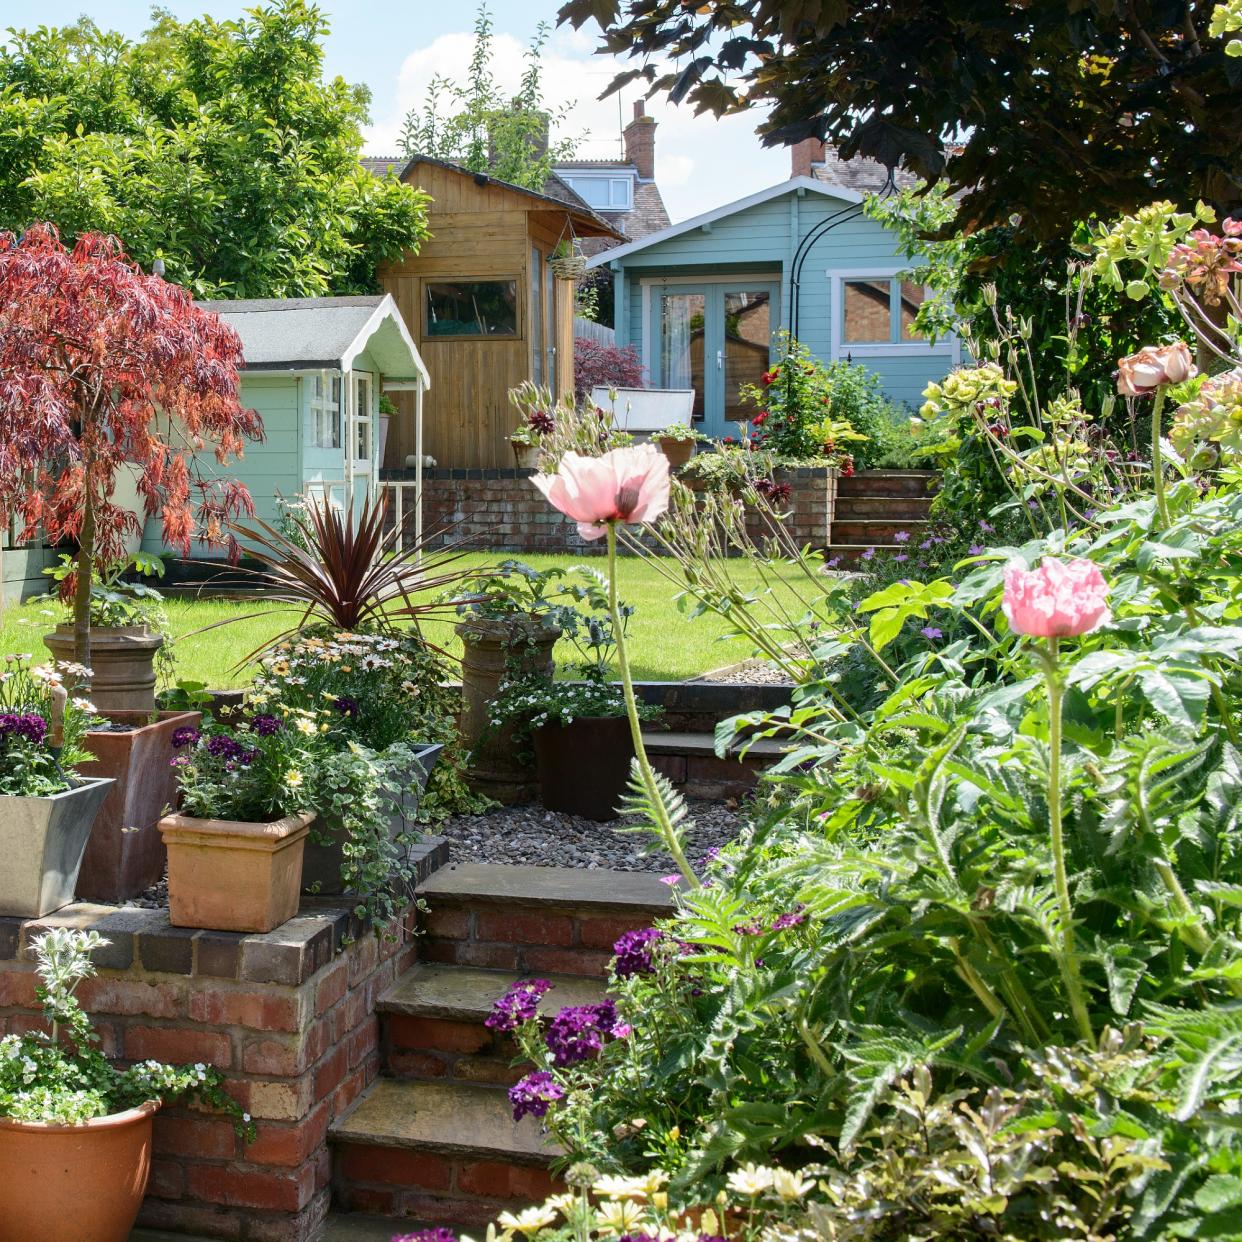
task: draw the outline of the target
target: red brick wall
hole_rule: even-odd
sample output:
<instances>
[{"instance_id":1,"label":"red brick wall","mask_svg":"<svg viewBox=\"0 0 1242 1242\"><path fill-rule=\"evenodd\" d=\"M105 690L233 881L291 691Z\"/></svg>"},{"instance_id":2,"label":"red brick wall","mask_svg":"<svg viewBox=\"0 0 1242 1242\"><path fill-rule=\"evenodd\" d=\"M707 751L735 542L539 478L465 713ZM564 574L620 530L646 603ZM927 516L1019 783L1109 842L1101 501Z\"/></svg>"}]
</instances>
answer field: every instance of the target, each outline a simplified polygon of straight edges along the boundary
<instances>
[{"instance_id":1,"label":"red brick wall","mask_svg":"<svg viewBox=\"0 0 1242 1242\"><path fill-rule=\"evenodd\" d=\"M571 552L577 555L604 552L604 540L585 542L578 533L575 524L551 507L529 480L534 471L509 469L434 469L424 471L424 531L444 533L437 543L464 543L481 549L516 552ZM829 542L835 478L823 468L802 468L778 472L778 480L791 484L791 500L777 507L790 511L784 527L799 546L826 547ZM404 483L405 527L412 531L413 471L383 471L384 480Z\"/></svg>"},{"instance_id":2,"label":"red brick wall","mask_svg":"<svg viewBox=\"0 0 1242 1242\"><path fill-rule=\"evenodd\" d=\"M110 1055L132 1060L151 1057L177 1063L204 1061L226 1072L229 1090L258 1125L255 1142L242 1144L228 1120L184 1107L168 1107L157 1114L151 1178L140 1225L241 1242L309 1242L329 1208L330 1157L326 1139L329 1123L358 1097L379 1071L379 1030L374 1001L413 960L415 946L406 939L361 935L338 910L298 919L266 937L172 930L164 912L78 907L70 910L100 910L100 920L74 923L98 928L112 941L98 977L83 982L79 993ZM41 1026L34 995L35 975L24 948L41 927L1 919L0 1032L17 1033Z\"/></svg>"}]
</instances>

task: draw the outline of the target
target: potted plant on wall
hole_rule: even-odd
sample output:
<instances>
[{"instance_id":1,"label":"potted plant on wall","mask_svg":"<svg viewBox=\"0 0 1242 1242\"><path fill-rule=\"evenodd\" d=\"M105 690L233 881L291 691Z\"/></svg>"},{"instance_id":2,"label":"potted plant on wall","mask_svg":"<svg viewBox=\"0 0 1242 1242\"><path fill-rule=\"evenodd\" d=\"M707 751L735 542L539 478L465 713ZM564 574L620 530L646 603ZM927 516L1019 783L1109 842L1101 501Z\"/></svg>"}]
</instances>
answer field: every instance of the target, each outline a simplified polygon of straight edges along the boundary
<instances>
[{"instance_id":1,"label":"potted plant on wall","mask_svg":"<svg viewBox=\"0 0 1242 1242\"><path fill-rule=\"evenodd\" d=\"M492 705L504 684L516 680L550 684L553 677L553 650L565 624L572 624L576 610L559 593L566 571L557 567L541 571L515 560L502 562L493 572L478 575L464 583L464 601L456 607L463 619L454 628L463 645L461 735L471 754L469 773L473 785L491 798L509 804L525 801L534 793L534 770L530 759L517 744L513 725L495 723Z\"/></svg>"},{"instance_id":2,"label":"potted plant on wall","mask_svg":"<svg viewBox=\"0 0 1242 1242\"><path fill-rule=\"evenodd\" d=\"M73 901L77 876L95 817L112 785L112 780L77 776L71 765L91 757L83 746L94 708L84 700L67 696L64 682L77 676L75 667L31 666L27 655L8 655L0 665L0 858L0 914L31 918L41 917Z\"/></svg>"},{"instance_id":3,"label":"potted plant on wall","mask_svg":"<svg viewBox=\"0 0 1242 1242\"><path fill-rule=\"evenodd\" d=\"M518 469L538 469L541 449L544 437L552 434L555 429L555 417L547 407L535 406L523 411L522 420L509 438L514 451Z\"/></svg>"},{"instance_id":4,"label":"potted plant on wall","mask_svg":"<svg viewBox=\"0 0 1242 1242\"><path fill-rule=\"evenodd\" d=\"M501 686L491 706L491 726L509 731L520 752L533 746L541 800L546 809L562 811L600 821L615 819L628 783L634 750L622 688L611 680L611 664L616 651L616 635L610 618L606 583L593 571L581 567L561 591L575 602L560 617L562 634L578 650L580 680L551 682L519 671ZM624 627L633 613L632 606L619 602L617 611ZM657 719L660 710L643 705L638 708L642 719Z\"/></svg>"},{"instance_id":5,"label":"potted plant on wall","mask_svg":"<svg viewBox=\"0 0 1242 1242\"><path fill-rule=\"evenodd\" d=\"M165 570L162 558L135 553L100 570L91 587L92 671L91 696L100 717L87 735L85 746L92 758L76 766L86 776L113 778L114 784L96 818L78 876L77 896L89 900L119 903L143 891L162 877L167 857L156 825L175 796L172 738L177 729L199 724L200 713L155 709L156 663L167 675L171 670L170 626L160 592L140 581L128 582L121 576L130 568L145 576L161 576ZM68 659L74 644L72 625L64 625L43 640L58 658ZM61 583L75 572L74 558L62 555L60 566L45 571Z\"/></svg>"},{"instance_id":6,"label":"potted plant on wall","mask_svg":"<svg viewBox=\"0 0 1242 1242\"><path fill-rule=\"evenodd\" d=\"M250 1119L223 1090L220 1072L201 1064L180 1068L149 1060L119 1069L100 1052L99 1039L74 994L77 983L95 973L90 954L110 943L97 933L54 927L32 942L40 981L37 992L49 1030L0 1038L0 1186L4 1187L4 1204L0 1216L0 1242L126 1242L141 1205L150 1171L153 1117L162 1102L179 1096L232 1116L242 1138L253 1136Z\"/></svg>"},{"instance_id":7,"label":"potted plant on wall","mask_svg":"<svg viewBox=\"0 0 1242 1242\"><path fill-rule=\"evenodd\" d=\"M678 467L689 461L695 452L697 443L705 438L696 430L684 424L673 423L656 434L657 443L672 467Z\"/></svg>"}]
</instances>

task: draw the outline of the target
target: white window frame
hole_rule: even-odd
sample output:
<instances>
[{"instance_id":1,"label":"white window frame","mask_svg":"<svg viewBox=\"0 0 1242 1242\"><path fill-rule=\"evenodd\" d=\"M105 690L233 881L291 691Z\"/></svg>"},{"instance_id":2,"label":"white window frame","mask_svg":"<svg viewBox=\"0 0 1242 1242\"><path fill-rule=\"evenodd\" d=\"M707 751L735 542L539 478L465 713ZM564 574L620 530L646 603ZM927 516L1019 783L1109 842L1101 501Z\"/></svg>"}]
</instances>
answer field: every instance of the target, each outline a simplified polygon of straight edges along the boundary
<instances>
[{"instance_id":1,"label":"white window frame","mask_svg":"<svg viewBox=\"0 0 1242 1242\"><path fill-rule=\"evenodd\" d=\"M318 449L338 449L342 447L341 440L343 425L341 414L341 397L343 393L343 383L334 401L332 392L334 381L340 384L342 376L337 371L320 371L310 376L311 446ZM322 385L322 392L317 391L317 385Z\"/></svg>"},{"instance_id":2,"label":"white window frame","mask_svg":"<svg viewBox=\"0 0 1242 1242\"><path fill-rule=\"evenodd\" d=\"M891 281L900 276L913 274L909 262L826 269L830 285L831 359L837 361L848 355L853 358L906 356L923 357L945 356L955 366L961 361L961 343L956 333L950 333L933 343L926 340L852 343L844 341L844 286L847 281L883 280Z\"/></svg>"},{"instance_id":3,"label":"white window frame","mask_svg":"<svg viewBox=\"0 0 1242 1242\"><path fill-rule=\"evenodd\" d=\"M369 371L349 371L349 389L350 429L348 452L353 455L355 471L362 467L370 471L374 463L374 429L372 416L373 376ZM367 454L359 457L356 452L359 430L364 433ZM365 390L365 408L360 408L358 397L360 385Z\"/></svg>"},{"instance_id":4,"label":"white window frame","mask_svg":"<svg viewBox=\"0 0 1242 1242\"><path fill-rule=\"evenodd\" d=\"M602 172L576 172L561 174L563 180L596 211L632 211L634 199L634 177L624 173ZM582 188L586 183L605 184L607 188L606 200L605 204L592 204L583 192Z\"/></svg>"}]
</instances>

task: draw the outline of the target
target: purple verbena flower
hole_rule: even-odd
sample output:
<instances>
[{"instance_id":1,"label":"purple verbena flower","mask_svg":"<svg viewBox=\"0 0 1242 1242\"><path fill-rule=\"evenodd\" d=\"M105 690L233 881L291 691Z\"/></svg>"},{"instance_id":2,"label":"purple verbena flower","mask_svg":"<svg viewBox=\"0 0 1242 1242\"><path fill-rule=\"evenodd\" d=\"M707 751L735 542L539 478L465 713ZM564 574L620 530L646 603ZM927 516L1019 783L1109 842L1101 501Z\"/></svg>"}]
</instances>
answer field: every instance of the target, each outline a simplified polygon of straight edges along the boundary
<instances>
[{"instance_id":1,"label":"purple verbena flower","mask_svg":"<svg viewBox=\"0 0 1242 1242\"><path fill-rule=\"evenodd\" d=\"M536 1016L540 999L553 987L550 981L543 979L525 979L513 984L503 995L494 1002L492 1009L484 1024L494 1031L507 1033L515 1031L526 1022L533 1020Z\"/></svg>"},{"instance_id":2,"label":"purple verbena flower","mask_svg":"<svg viewBox=\"0 0 1242 1242\"><path fill-rule=\"evenodd\" d=\"M564 1097L565 1092L548 1071L536 1071L526 1076L508 1090L508 1096L513 1112L514 1121L519 1121L526 1115L542 1118L546 1115L551 1104Z\"/></svg>"},{"instance_id":3,"label":"purple verbena flower","mask_svg":"<svg viewBox=\"0 0 1242 1242\"><path fill-rule=\"evenodd\" d=\"M201 736L200 730L192 726L181 726L174 730L171 737L171 745L176 749L182 749L196 744Z\"/></svg>"},{"instance_id":4,"label":"purple verbena flower","mask_svg":"<svg viewBox=\"0 0 1242 1242\"><path fill-rule=\"evenodd\" d=\"M911 536L909 532L903 530L895 533L894 538L894 542L900 544L908 542Z\"/></svg>"},{"instance_id":5,"label":"purple verbena flower","mask_svg":"<svg viewBox=\"0 0 1242 1242\"><path fill-rule=\"evenodd\" d=\"M986 548L982 545L974 544L969 547L968 552L970 555L975 556L981 555L986 552Z\"/></svg>"},{"instance_id":6,"label":"purple verbena flower","mask_svg":"<svg viewBox=\"0 0 1242 1242\"><path fill-rule=\"evenodd\" d=\"M234 739L224 734L211 735L207 742L206 747L209 754L216 758L231 759L240 754L242 749Z\"/></svg>"},{"instance_id":7,"label":"purple verbena flower","mask_svg":"<svg viewBox=\"0 0 1242 1242\"><path fill-rule=\"evenodd\" d=\"M48 730L47 722L42 715L35 713L27 713L16 717L16 725L13 731L16 735L37 746L43 743Z\"/></svg>"},{"instance_id":8,"label":"purple verbena flower","mask_svg":"<svg viewBox=\"0 0 1242 1242\"><path fill-rule=\"evenodd\" d=\"M755 936L763 934L766 929L762 923L756 919L734 925L732 929L735 934L742 936Z\"/></svg>"},{"instance_id":9,"label":"purple verbena flower","mask_svg":"<svg viewBox=\"0 0 1242 1242\"><path fill-rule=\"evenodd\" d=\"M775 932L782 931L806 921L805 904L799 903L793 909L778 916L771 925L771 930Z\"/></svg>"},{"instance_id":10,"label":"purple verbena flower","mask_svg":"<svg viewBox=\"0 0 1242 1242\"><path fill-rule=\"evenodd\" d=\"M598 1004L563 1008L550 1022L545 1039L555 1065L561 1067L592 1058L600 1053L607 1038L622 1038L629 1033L629 1027L618 1019L614 1001L608 999Z\"/></svg>"},{"instance_id":11,"label":"purple verbena flower","mask_svg":"<svg viewBox=\"0 0 1242 1242\"><path fill-rule=\"evenodd\" d=\"M357 719L361 713L361 707L357 700L343 696L337 698L334 703L335 710L348 719L353 720Z\"/></svg>"},{"instance_id":12,"label":"purple verbena flower","mask_svg":"<svg viewBox=\"0 0 1242 1242\"><path fill-rule=\"evenodd\" d=\"M619 978L651 973L654 967L653 952L654 945L663 938L663 933L657 929L634 930L624 933L613 945L615 959L614 973Z\"/></svg>"},{"instance_id":13,"label":"purple verbena flower","mask_svg":"<svg viewBox=\"0 0 1242 1242\"><path fill-rule=\"evenodd\" d=\"M869 561L875 557L875 550L873 547L869 547L858 557L862 561Z\"/></svg>"},{"instance_id":14,"label":"purple verbena flower","mask_svg":"<svg viewBox=\"0 0 1242 1242\"><path fill-rule=\"evenodd\" d=\"M260 736L271 736L280 731L283 726L281 721L275 716L268 714L255 716L250 725L251 731Z\"/></svg>"}]
</instances>

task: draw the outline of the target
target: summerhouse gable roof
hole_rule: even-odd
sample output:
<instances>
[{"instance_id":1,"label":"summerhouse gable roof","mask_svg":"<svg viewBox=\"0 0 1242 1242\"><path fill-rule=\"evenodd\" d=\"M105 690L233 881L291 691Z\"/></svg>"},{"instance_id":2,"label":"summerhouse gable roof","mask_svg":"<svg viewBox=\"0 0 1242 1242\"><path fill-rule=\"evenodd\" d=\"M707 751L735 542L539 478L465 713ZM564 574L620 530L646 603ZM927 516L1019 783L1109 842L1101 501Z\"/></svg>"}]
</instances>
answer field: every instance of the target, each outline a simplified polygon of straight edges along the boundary
<instances>
[{"instance_id":1,"label":"summerhouse gable roof","mask_svg":"<svg viewBox=\"0 0 1242 1242\"><path fill-rule=\"evenodd\" d=\"M241 338L247 372L351 369L359 355L367 351L381 368L384 378L395 381L421 381L425 388L430 386L429 375L391 294L369 296L274 299L222 300L197 303L204 309L218 314Z\"/></svg>"}]
</instances>

